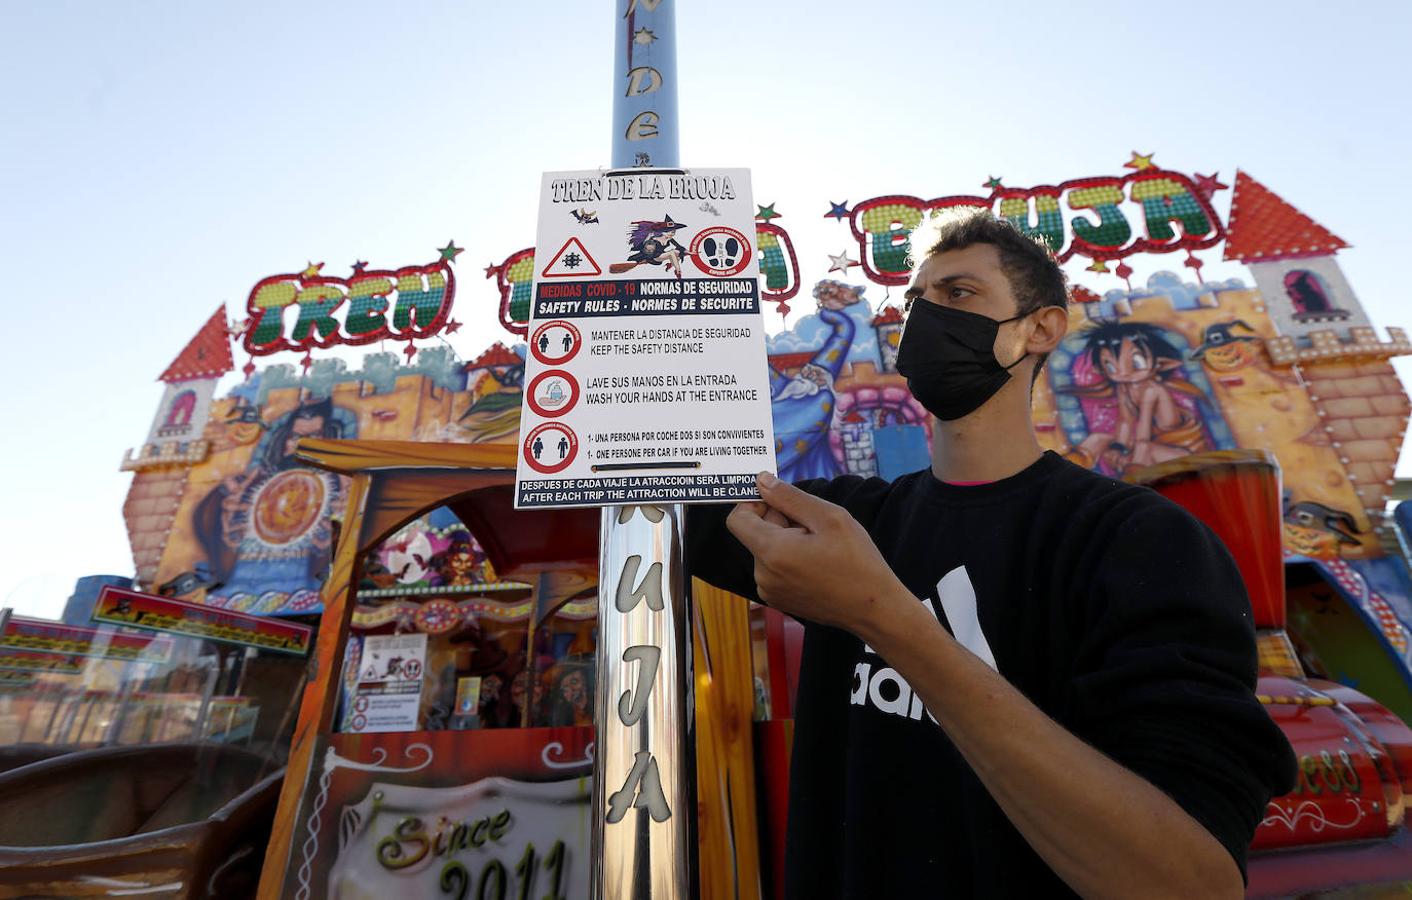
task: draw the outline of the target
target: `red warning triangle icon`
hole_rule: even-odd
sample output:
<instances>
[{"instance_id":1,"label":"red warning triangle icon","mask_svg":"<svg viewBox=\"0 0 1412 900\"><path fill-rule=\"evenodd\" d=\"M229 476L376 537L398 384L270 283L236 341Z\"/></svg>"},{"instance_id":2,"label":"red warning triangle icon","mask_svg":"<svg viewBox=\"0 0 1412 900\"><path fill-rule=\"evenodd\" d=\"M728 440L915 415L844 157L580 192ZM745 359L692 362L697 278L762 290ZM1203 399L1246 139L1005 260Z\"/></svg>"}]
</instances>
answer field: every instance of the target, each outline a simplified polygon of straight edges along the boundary
<instances>
[{"instance_id":1,"label":"red warning triangle icon","mask_svg":"<svg viewBox=\"0 0 1412 900\"><path fill-rule=\"evenodd\" d=\"M545 278L566 277L587 277L600 275L602 270L577 237L570 237L542 270L541 277Z\"/></svg>"}]
</instances>

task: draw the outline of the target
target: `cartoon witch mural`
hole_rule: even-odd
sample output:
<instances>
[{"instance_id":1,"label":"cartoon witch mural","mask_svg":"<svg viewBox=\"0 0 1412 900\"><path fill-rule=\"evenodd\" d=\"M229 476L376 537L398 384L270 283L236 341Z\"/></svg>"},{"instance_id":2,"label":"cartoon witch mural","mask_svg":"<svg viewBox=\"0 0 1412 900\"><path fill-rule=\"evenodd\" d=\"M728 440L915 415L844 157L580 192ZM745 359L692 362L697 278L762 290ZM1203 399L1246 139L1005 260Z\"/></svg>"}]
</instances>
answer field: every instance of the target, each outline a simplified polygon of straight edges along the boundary
<instances>
[{"instance_id":1,"label":"cartoon witch mural","mask_svg":"<svg viewBox=\"0 0 1412 900\"><path fill-rule=\"evenodd\" d=\"M1202 343L1190 354L1191 358L1202 361L1208 368L1218 372L1232 372L1257 363L1262 357L1262 343L1259 335L1246 321L1235 319L1230 321L1210 324L1204 331Z\"/></svg>"},{"instance_id":2,"label":"cartoon witch mural","mask_svg":"<svg viewBox=\"0 0 1412 900\"><path fill-rule=\"evenodd\" d=\"M1080 438L1067 428L1074 445L1066 455L1074 462L1118 478L1129 471L1216 447L1218 443L1207 426L1210 416L1217 415L1206 401L1207 391L1191 380L1202 375L1188 371L1177 337L1159 326L1140 322L1100 322L1065 341L1072 360L1068 372L1052 374L1061 407L1077 405L1086 434Z\"/></svg>"},{"instance_id":3,"label":"cartoon witch mural","mask_svg":"<svg viewBox=\"0 0 1412 900\"><path fill-rule=\"evenodd\" d=\"M628 235L628 241L631 252L626 262L610 264L609 271L617 275L643 264L662 265L674 273L677 279L682 279L682 260L687 251L675 238L675 232L687 226L674 222L669 215L660 221L644 220L634 221Z\"/></svg>"}]
</instances>

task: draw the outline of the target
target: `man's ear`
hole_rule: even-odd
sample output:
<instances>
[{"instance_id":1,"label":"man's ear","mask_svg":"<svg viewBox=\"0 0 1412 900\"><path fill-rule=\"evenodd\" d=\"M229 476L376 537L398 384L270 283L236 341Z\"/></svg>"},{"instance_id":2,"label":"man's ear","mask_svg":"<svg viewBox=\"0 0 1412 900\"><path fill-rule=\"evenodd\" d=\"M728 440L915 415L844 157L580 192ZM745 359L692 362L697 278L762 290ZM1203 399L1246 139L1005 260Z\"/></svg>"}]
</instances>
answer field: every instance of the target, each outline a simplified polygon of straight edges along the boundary
<instances>
[{"instance_id":1,"label":"man's ear","mask_svg":"<svg viewBox=\"0 0 1412 900\"><path fill-rule=\"evenodd\" d=\"M1034 318L1035 328L1026 344L1026 351L1035 354L1046 354L1052 352L1067 334L1069 321L1067 309L1055 306L1047 306L1041 308Z\"/></svg>"}]
</instances>

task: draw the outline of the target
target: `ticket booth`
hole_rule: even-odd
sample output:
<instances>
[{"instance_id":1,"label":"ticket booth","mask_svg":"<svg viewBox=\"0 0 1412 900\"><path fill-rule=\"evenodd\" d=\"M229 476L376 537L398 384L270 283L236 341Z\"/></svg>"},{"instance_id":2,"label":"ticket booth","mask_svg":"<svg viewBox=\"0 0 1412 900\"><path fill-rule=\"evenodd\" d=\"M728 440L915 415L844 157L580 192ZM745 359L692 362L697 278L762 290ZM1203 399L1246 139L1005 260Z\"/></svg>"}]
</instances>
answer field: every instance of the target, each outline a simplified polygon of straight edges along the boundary
<instances>
[{"instance_id":1,"label":"ticket booth","mask_svg":"<svg viewBox=\"0 0 1412 900\"><path fill-rule=\"evenodd\" d=\"M590 893L599 514L597 509L525 511L513 509L514 446L305 440L298 451L301 462L351 478L347 511L323 597L324 608L310 684L305 691L260 889L261 897L584 897ZM694 614L698 808L700 871L739 872L747 889L731 896L760 896L755 768L750 737L757 683L751 671L750 613L740 601L697 583Z\"/></svg>"}]
</instances>

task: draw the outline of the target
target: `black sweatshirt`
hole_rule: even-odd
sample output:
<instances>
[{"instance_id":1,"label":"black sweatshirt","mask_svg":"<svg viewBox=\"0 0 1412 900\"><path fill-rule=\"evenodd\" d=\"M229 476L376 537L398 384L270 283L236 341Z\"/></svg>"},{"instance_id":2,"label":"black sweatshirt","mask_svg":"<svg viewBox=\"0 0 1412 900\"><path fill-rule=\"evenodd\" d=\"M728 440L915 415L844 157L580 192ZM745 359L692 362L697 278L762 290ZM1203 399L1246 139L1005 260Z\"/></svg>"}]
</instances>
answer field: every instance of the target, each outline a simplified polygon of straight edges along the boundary
<instances>
[{"instance_id":1,"label":"black sweatshirt","mask_svg":"<svg viewBox=\"0 0 1412 900\"><path fill-rule=\"evenodd\" d=\"M888 482L851 476L800 483L799 487L846 508L868 531L902 584L933 609L950 632L1060 725L1167 793L1229 851L1244 871L1246 850L1269 797L1292 789L1296 767L1291 747L1252 694L1258 665L1249 602L1237 568L1225 547L1200 521L1153 491L1104 478L1048 453L1024 471L998 482L975 486L947 485L925 470ZM785 893L801 900L928 896L1047 897L1072 893L1028 845L903 679L859 639L844 631L806 622L791 770ZM691 507L687 532L691 574L745 597L756 598L750 554L723 527L728 506Z\"/></svg>"}]
</instances>

